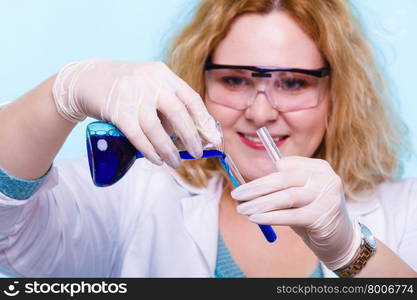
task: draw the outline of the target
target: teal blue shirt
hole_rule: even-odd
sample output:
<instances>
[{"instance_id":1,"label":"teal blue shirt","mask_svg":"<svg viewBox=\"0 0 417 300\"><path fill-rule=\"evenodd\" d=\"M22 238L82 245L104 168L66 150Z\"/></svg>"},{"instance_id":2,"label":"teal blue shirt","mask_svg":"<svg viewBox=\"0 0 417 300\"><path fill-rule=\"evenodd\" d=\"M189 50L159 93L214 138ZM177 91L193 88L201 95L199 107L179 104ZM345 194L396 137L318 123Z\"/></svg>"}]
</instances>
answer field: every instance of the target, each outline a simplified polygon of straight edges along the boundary
<instances>
[{"instance_id":1,"label":"teal blue shirt","mask_svg":"<svg viewBox=\"0 0 417 300\"><path fill-rule=\"evenodd\" d=\"M245 274L241 270L234 260L226 246L224 242L220 233L219 232L218 239L218 247L216 265L214 275L217 278L246 278ZM323 272L319 263L313 273L308 277L313 278L323 278Z\"/></svg>"},{"instance_id":2,"label":"teal blue shirt","mask_svg":"<svg viewBox=\"0 0 417 300\"><path fill-rule=\"evenodd\" d=\"M51 167L45 175L38 179L32 180L26 180L20 179L10 175L0 168L0 192L10 198L17 200L23 200L27 199L31 196L37 191L44 181L49 173L51 169Z\"/></svg>"}]
</instances>

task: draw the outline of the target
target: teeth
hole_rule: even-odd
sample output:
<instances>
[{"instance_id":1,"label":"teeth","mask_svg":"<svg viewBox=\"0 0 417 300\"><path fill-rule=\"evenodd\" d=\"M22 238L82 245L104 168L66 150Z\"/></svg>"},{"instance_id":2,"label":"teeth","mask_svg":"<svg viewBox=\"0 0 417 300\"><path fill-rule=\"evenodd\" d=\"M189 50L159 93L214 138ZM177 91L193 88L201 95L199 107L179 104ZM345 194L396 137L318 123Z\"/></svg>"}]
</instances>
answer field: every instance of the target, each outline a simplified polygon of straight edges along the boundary
<instances>
[{"instance_id":1,"label":"teeth","mask_svg":"<svg viewBox=\"0 0 417 300\"><path fill-rule=\"evenodd\" d=\"M261 143L261 140L257 137L250 136L246 135L244 135L244 139L245 138L252 141ZM281 139L283 138L281 137L275 137L272 139L276 142L280 140Z\"/></svg>"},{"instance_id":2,"label":"teeth","mask_svg":"<svg viewBox=\"0 0 417 300\"><path fill-rule=\"evenodd\" d=\"M252 141L257 142L261 142L261 140L257 137L255 137L244 135L244 139L245 138Z\"/></svg>"}]
</instances>

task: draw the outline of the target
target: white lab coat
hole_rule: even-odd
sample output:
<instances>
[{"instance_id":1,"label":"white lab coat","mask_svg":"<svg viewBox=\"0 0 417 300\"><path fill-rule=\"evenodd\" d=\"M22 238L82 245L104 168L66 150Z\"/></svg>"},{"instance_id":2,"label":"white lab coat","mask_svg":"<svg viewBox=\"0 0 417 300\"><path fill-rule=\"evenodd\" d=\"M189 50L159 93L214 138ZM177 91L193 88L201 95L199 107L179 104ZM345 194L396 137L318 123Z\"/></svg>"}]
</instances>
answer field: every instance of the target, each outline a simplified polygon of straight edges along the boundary
<instances>
[{"instance_id":1,"label":"white lab coat","mask_svg":"<svg viewBox=\"0 0 417 300\"><path fill-rule=\"evenodd\" d=\"M222 182L219 176L213 177L207 188L197 188L188 184L173 170L165 165L158 167L143 159L137 160L126 176L113 186L100 188L94 186L89 173L87 158L56 163L41 189L27 200L13 200L0 193L0 261L1 271L15 276L40 277L213 277L216 260L218 225L218 211ZM413 268L417 270L417 180L404 180L381 184L373 196L365 203L348 204L349 213L368 226L378 238L385 243ZM325 277L337 276L322 264Z\"/></svg>"}]
</instances>

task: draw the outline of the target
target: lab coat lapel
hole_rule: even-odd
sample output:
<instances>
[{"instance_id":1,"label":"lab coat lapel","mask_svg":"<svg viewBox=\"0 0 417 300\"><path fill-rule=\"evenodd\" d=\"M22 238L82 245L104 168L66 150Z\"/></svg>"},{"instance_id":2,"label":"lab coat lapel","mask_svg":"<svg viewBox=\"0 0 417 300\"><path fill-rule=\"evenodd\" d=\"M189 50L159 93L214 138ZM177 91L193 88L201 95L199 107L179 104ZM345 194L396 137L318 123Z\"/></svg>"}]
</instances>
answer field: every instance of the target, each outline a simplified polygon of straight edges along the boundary
<instances>
[{"instance_id":1,"label":"lab coat lapel","mask_svg":"<svg viewBox=\"0 0 417 300\"><path fill-rule=\"evenodd\" d=\"M183 218L186 229L199 249L207 265L210 274L214 273L215 261L216 263L218 228L218 201L206 194L201 194L183 198L181 202L182 204Z\"/></svg>"},{"instance_id":2,"label":"lab coat lapel","mask_svg":"<svg viewBox=\"0 0 417 300\"><path fill-rule=\"evenodd\" d=\"M190 193L189 195L181 199L181 203L184 225L187 231L200 251L203 258L207 266L208 276L213 275L216 262L217 248L217 239L219 230L218 226L219 220L219 203L222 190L222 176L213 176L209 181L206 188L195 187L187 182L173 169L167 165L164 165L171 174L177 183Z\"/></svg>"},{"instance_id":3,"label":"lab coat lapel","mask_svg":"<svg viewBox=\"0 0 417 300\"><path fill-rule=\"evenodd\" d=\"M187 231L201 252L208 269L208 276L213 275L216 261L218 232L219 203L222 191L222 176L214 176L210 179L206 188L199 188L191 185L187 182L173 169L165 164L165 166L180 186L189 192L189 196L182 198L181 202L184 224Z\"/></svg>"}]
</instances>

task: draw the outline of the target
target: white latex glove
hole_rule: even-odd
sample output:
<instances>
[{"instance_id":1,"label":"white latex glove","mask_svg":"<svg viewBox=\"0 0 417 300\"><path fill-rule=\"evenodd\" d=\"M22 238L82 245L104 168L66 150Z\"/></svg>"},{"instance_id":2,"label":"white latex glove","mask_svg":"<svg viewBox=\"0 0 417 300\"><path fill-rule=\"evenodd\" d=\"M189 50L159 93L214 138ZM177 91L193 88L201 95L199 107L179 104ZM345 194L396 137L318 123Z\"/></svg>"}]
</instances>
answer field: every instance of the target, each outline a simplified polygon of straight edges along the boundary
<instances>
[{"instance_id":1,"label":"white latex glove","mask_svg":"<svg viewBox=\"0 0 417 300\"><path fill-rule=\"evenodd\" d=\"M276 165L278 171L252 181L233 190L231 194L234 199L244 202L237 207L239 213L247 215L252 222L259 224L264 224L290 226L304 241L307 245L329 269L336 270L347 265L351 261L359 247L361 239L359 224L351 220L346 209L342 181L325 160L294 156L289 156L279 160Z\"/></svg>"},{"instance_id":2,"label":"white latex glove","mask_svg":"<svg viewBox=\"0 0 417 300\"><path fill-rule=\"evenodd\" d=\"M218 145L222 142L220 135L216 128L214 119L210 116L200 96L162 62L143 63L139 62L125 62L98 60L88 60L69 64L60 71L54 83L53 94L58 112L66 119L74 123L83 120L88 116L101 120L111 122L122 131L133 145L147 158L155 164L162 164L161 158L173 167L179 167L180 161L178 150L171 140L164 127L170 127L180 138L188 151L195 157L202 157L202 145L200 135L208 142Z\"/></svg>"}]
</instances>

